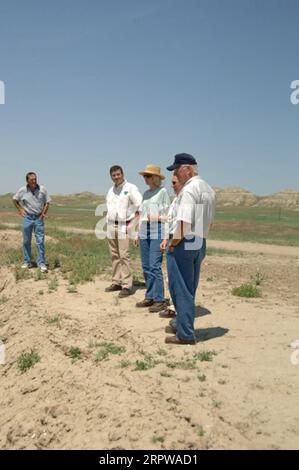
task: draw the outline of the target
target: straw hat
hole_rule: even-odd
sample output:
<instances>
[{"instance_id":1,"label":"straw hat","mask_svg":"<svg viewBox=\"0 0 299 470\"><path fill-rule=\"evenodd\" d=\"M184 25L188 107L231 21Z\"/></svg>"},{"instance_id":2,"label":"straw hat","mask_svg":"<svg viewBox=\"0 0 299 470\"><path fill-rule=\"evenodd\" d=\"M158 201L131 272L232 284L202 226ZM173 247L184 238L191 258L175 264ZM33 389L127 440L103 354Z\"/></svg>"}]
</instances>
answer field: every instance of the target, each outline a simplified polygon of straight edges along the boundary
<instances>
[{"instance_id":1,"label":"straw hat","mask_svg":"<svg viewBox=\"0 0 299 470\"><path fill-rule=\"evenodd\" d=\"M161 168L155 165L149 164L150 165L146 165L145 169L142 171L138 173L143 176L146 175L155 175L159 177L160 177L161 180L164 180L165 178L166 177L161 174Z\"/></svg>"}]
</instances>

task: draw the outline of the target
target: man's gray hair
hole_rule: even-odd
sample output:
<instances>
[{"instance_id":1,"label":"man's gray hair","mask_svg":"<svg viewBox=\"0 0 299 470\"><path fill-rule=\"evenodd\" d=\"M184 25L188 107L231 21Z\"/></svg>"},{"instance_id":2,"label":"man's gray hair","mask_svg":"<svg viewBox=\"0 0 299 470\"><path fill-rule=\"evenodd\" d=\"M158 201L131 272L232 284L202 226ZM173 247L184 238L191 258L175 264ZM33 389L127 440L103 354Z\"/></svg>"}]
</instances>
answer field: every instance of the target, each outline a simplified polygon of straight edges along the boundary
<instances>
[{"instance_id":1,"label":"man's gray hair","mask_svg":"<svg viewBox=\"0 0 299 470\"><path fill-rule=\"evenodd\" d=\"M193 165L185 164L181 166L184 167L191 167L193 169L194 175L198 175L198 166L197 164Z\"/></svg>"}]
</instances>

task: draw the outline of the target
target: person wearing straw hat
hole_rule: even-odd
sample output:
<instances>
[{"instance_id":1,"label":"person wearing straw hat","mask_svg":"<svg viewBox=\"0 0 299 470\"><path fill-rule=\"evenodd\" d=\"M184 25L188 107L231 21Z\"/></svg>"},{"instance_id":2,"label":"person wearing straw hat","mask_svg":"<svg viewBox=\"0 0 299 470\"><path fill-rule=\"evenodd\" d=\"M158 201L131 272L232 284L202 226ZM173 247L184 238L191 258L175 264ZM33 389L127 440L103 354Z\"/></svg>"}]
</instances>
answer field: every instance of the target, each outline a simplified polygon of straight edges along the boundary
<instances>
[{"instance_id":1,"label":"person wearing straw hat","mask_svg":"<svg viewBox=\"0 0 299 470\"><path fill-rule=\"evenodd\" d=\"M146 184L150 187L143 193L143 200L140 209L140 220L138 237L135 242L135 246L140 246L141 259L146 288L145 298L141 301L136 303L136 307L149 307L149 312L158 312L165 309L164 286L162 270L162 266L163 254L160 249L160 245L164 237L164 228L170 204L170 199L167 191L161 184L165 178L161 173L160 167L149 163L139 174L143 176Z\"/></svg>"}]
</instances>

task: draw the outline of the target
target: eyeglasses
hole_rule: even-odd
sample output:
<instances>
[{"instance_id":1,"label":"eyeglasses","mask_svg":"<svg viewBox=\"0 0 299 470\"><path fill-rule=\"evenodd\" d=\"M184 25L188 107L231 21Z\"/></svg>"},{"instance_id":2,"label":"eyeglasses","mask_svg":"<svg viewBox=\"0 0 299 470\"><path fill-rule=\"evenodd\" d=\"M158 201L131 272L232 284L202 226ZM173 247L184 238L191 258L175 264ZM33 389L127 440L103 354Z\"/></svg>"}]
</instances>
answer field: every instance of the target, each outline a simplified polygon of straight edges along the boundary
<instances>
[{"instance_id":1,"label":"eyeglasses","mask_svg":"<svg viewBox=\"0 0 299 470\"><path fill-rule=\"evenodd\" d=\"M149 175L145 174L144 176L143 174L144 178L150 178L154 175Z\"/></svg>"}]
</instances>

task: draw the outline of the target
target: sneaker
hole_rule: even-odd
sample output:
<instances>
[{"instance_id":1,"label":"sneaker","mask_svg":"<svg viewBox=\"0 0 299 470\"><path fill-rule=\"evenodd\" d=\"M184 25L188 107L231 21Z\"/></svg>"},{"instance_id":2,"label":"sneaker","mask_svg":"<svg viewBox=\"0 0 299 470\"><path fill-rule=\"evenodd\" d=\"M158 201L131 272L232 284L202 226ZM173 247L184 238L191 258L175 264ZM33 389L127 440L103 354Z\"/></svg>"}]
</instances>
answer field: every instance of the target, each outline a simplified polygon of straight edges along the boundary
<instances>
[{"instance_id":1,"label":"sneaker","mask_svg":"<svg viewBox=\"0 0 299 470\"><path fill-rule=\"evenodd\" d=\"M165 302L163 301L154 301L152 305L152 306L149 307L149 312L153 313L163 311L161 310L165 310L166 306Z\"/></svg>"},{"instance_id":2,"label":"sneaker","mask_svg":"<svg viewBox=\"0 0 299 470\"><path fill-rule=\"evenodd\" d=\"M106 288L105 287L105 292L108 292L121 291L122 289L121 285L113 284L111 284L111 285Z\"/></svg>"},{"instance_id":3,"label":"sneaker","mask_svg":"<svg viewBox=\"0 0 299 470\"><path fill-rule=\"evenodd\" d=\"M136 307L138 308L149 307L153 305L154 301L151 299L146 299L145 297L145 299L136 303Z\"/></svg>"},{"instance_id":4,"label":"sneaker","mask_svg":"<svg viewBox=\"0 0 299 470\"><path fill-rule=\"evenodd\" d=\"M133 294L134 294L133 290L128 288L122 288L120 292L119 293L118 297L122 298L125 297L129 296Z\"/></svg>"},{"instance_id":5,"label":"sneaker","mask_svg":"<svg viewBox=\"0 0 299 470\"><path fill-rule=\"evenodd\" d=\"M41 272L46 273L48 270L46 265L44 264L43 264L39 266Z\"/></svg>"},{"instance_id":6,"label":"sneaker","mask_svg":"<svg viewBox=\"0 0 299 470\"><path fill-rule=\"evenodd\" d=\"M29 263L24 263L21 265L21 269L29 269L31 266L31 264Z\"/></svg>"}]
</instances>

